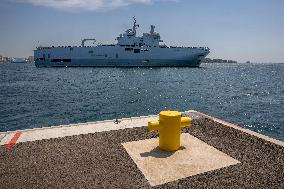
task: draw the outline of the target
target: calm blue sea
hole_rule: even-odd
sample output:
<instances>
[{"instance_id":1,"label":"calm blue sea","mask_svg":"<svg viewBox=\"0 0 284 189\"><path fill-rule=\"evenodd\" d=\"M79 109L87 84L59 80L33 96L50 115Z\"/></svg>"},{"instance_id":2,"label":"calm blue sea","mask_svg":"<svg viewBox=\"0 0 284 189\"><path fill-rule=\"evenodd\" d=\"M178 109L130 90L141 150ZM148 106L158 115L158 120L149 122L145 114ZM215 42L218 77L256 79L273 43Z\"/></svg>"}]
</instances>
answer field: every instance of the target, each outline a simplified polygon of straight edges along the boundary
<instances>
[{"instance_id":1,"label":"calm blue sea","mask_svg":"<svg viewBox=\"0 0 284 189\"><path fill-rule=\"evenodd\" d=\"M277 139L284 140L284 64L202 64L201 68L37 68L32 64L1 64L0 69L0 131L14 130L73 123L155 114L163 110L169 109L183 111L192 109L203 112Z\"/></svg>"}]
</instances>

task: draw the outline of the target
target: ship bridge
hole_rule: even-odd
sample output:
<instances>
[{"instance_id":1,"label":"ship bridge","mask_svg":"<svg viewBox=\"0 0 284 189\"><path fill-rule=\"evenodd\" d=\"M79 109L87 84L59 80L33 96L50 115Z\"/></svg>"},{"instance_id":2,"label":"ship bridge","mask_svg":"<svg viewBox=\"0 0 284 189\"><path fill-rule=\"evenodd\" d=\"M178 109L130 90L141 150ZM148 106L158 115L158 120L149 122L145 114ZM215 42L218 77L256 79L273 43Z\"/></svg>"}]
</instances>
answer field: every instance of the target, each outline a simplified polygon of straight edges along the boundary
<instances>
[{"instance_id":1,"label":"ship bridge","mask_svg":"<svg viewBox=\"0 0 284 189\"><path fill-rule=\"evenodd\" d=\"M121 45L129 45L140 46L159 47L159 43L164 41L160 40L160 36L159 33L155 32L155 26L153 25L151 25L151 29L149 33L143 33L143 36L141 37L137 37L136 34L137 33L136 30L139 26L140 25L136 24L136 19L137 18L133 17L134 21L133 26L133 28L129 29L126 30L125 33L122 34L118 37L115 39L119 42L116 44Z\"/></svg>"}]
</instances>

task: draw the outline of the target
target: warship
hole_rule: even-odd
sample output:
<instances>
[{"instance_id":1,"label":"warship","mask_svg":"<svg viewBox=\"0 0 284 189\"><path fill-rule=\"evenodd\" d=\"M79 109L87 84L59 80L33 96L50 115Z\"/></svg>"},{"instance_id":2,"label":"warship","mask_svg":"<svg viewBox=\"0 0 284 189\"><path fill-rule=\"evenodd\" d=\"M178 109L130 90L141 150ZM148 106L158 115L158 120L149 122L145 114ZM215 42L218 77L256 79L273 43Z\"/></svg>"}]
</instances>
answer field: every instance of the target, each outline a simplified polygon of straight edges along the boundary
<instances>
[{"instance_id":1,"label":"warship","mask_svg":"<svg viewBox=\"0 0 284 189\"><path fill-rule=\"evenodd\" d=\"M155 31L155 26L151 25L150 33L143 33L142 37L136 36L138 25L134 16L133 28L127 30L116 38L117 42L116 44L95 44L96 40L95 38L89 38L83 39L80 46L53 46L45 47L39 46L34 51L35 65L38 67L83 67L91 66L96 67L104 67L108 66L115 67L125 66L136 67L199 67L203 59L209 54L210 50L208 47L187 47L169 46L165 45L161 39L160 34ZM93 41L94 45L90 46L84 45L88 41Z\"/></svg>"}]
</instances>

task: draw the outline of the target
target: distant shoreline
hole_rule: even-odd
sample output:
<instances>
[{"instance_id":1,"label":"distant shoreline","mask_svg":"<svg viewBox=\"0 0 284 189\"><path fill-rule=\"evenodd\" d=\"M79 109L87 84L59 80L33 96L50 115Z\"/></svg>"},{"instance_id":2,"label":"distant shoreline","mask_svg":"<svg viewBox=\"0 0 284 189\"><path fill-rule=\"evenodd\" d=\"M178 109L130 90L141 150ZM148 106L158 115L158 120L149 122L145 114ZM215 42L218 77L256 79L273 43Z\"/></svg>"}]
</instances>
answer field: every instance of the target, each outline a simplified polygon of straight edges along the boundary
<instances>
[{"instance_id":1,"label":"distant shoreline","mask_svg":"<svg viewBox=\"0 0 284 189\"><path fill-rule=\"evenodd\" d=\"M249 61L243 62L238 62L234 60L229 60L217 58L212 59L210 58L206 58L202 60L201 63L233 63L248 64L284 64L284 62L253 62Z\"/></svg>"},{"instance_id":2,"label":"distant shoreline","mask_svg":"<svg viewBox=\"0 0 284 189\"><path fill-rule=\"evenodd\" d=\"M202 63L239 63L237 61L233 60L229 60L219 59L221 58L215 59L206 58L202 60Z\"/></svg>"},{"instance_id":3,"label":"distant shoreline","mask_svg":"<svg viewBox=\"0 0 284 189\"><path fill-rule=\"evenodd\" d=\"M237 62L231 63L225 62L227 63L223 62L202 62L200 63L213 64L284 64L284 62L248 62L250 63L246 62Z\"/></svg>"}]
</instances>

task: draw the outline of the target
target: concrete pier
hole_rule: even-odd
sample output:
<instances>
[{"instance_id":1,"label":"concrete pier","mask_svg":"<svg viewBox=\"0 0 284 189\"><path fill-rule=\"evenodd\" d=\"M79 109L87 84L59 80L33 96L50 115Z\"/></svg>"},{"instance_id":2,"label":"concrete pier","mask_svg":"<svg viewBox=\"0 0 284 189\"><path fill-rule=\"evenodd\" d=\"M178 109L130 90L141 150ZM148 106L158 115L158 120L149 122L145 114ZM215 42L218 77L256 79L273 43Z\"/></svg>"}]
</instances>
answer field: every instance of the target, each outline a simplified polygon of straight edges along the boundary
<instances>
[{"instance_id":1,"label":"concrete pier","mask_svg":"<svg viewBox=\"0 0 284 189\"><path fill-rule=\"evenodd\" d=\"M175 152L164 152L156 148L158 133L148 133L147 128L147 122L159 119L156 115L114 120L32 129L7 132L0 133L0 188L139 188L284 188L284 142L265 136L213 117L194 111L188 111L183 114L194 119L191 127L183 129L181 148Z\"/></svg>"}]
</instances>

